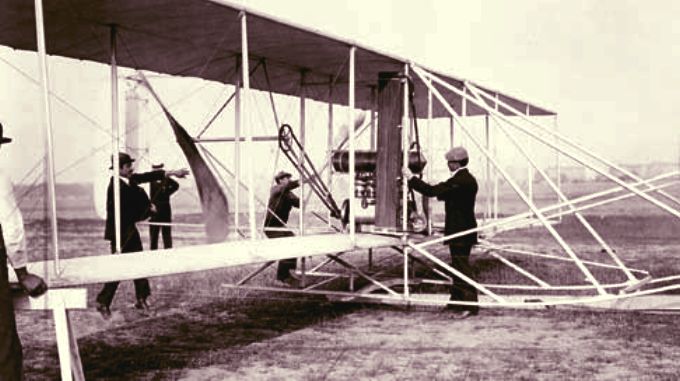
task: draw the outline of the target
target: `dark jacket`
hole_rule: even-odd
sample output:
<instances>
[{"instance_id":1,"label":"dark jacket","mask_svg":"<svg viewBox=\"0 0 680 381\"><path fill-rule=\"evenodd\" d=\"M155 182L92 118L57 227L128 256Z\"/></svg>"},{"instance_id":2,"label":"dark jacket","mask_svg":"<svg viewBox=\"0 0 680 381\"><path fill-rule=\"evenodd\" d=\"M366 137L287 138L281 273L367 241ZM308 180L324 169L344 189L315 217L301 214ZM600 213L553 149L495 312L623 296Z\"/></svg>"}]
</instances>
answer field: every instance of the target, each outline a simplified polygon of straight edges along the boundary
<instances>
[{"instance_id":1,"label":"dark jacket","mask_svg":"<svg viewBox=\"0 0 680 381\"><path fill-rule=\"evenodd\" d=\"M165 176L165 171L155 171L138 174L133 174L129 180L129 185L120 179L120 189L121 233L121 242L124 244L133 234L138 234L135 223L149 217L150 211L150 201L144 189L137 184L163 179ZM110 241L115 241L115 216L113 186L113 182L114 178L112 177L107 190L107 209L106 224L104 238Z\"/></svg>"},{"instance_id":2,"label":"dark jacket","mask_svg":"<svg viewBox=\"0 0 680 381\"><path fill-rule=\"evenodd\" d=\"M475 215L475 204L478 187L476 180L469 172L466 168L462 168L455 175L444 182L439 183L435 185L430 185L415 177L409 180L409 186L416 191L428 197L437 197L438 200L445 202L445 235L450 235L459 232L477 227ZM447 241L445 244L454 244L473 245L477 243L477 233L472 233L467 235Z\"/></svg>"},{"instance_id":3,"label":"dark jacket","mask_svg":"<svg viewBox=\"0 0 680 381\"><path fill-rule=\"evenodd\" d=\"M164 222L170 222L172 214L171 212L170 199L171 195L179 189L179 184L174 180L168 177L165 177L159 181L152 181L150 184L150 201L156 206L157 210L155 214L151 216L151 221Z\"/></svg>"},{"instance_id":4,"label":"dark jacket","mask_svg":"<svg viewBox=\"0 0 680 381\"><path fill-rule=\"evenodd\" d=\"M268 204L268 210L265 219L264 227L284 227L288 220L291 208L300 206L300 199L294 194L291 191L299 186L299 181L295 180L296 181L289 181L287 185L279 184L276 185L271 188Z\"/></svg>"}]
</instances>

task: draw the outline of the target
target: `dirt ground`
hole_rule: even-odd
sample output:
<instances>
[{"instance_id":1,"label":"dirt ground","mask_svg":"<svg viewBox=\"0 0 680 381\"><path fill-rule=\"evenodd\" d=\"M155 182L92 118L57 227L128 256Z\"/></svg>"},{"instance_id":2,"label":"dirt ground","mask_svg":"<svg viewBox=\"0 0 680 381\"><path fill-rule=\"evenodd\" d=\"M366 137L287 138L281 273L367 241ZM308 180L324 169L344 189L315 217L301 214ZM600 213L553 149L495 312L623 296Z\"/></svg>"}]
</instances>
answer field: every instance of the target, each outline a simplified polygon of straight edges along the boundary
<instances>
[{"instance_id":1,"label":"dirt ground","mask_svg":"<svg viewBox=\"0 0 680 381\"><path fill-rule=\"evenodd\" d=\"M509 310L483 310L478 317L454 321L447 312L435 310L410 310L325 303L319 300L306 301L251 299L238 304L219 302L188 309L167 310L152 318L134 317L132 311L119 312L113 322L104 322L93 312L79 312L78 337L87 379L106 380L336 380L359 379L398 380L415 379L454 380L502 379L515 380L592 379L609 380L677 379L680 350L680 332L676 329L677 315L551 310L531 311ZM42 332L44 339L25 341L29 380L58 379L56 350L48 332Z\"/></svg>"},{"instance_id":2,"label":"dirt ground","mask_svg":"<svg viewBox=\"0 0 680 381\"><path fill-rule=\"evenodd\" d=\"M651 342L651 337L627 337L616 332L617 320L626 318L612 314L531 313L486 311L476 318L462 321L453 320L445 313L363 310L323 323L230 351L226 357L237 357L235 361L182 371L179 378L186 380L298 379L319 380L375 379L382 380L405 379L457 380L480 379L603 379L611 380L677 377L674 361L680 353L678 346ZM647 328L657 327L672 321L656 317L638 317ZM676 331L668 326L664 331L677 339Z\"/></svg>"},{"instance_id":3,"label":"dirt ground","mask_svg":"<svg viewBox=\"0 0 680 381\"><path fill-rule=\"evenodd\" d=\"M232 282L252 269L238 268L152 279L154 316L142 316L131 307L133 296L131 282L122 283L113 305L114 317L106 322L93 310L72 312L87 380L345 380L350 379L523 380L584 379L617 380L675 380L680 374L680 337L676 315L582 310L509 310L485 309L476 317L460 321L437 309L411 309L330 303L325 299L278 293L236 292L219 286L225 282ZM629 265L648 269L656 276L680 273L678 223L661 216L636 216L620 219L595 216L591 220ZM21 312L17 319L24 347L26 380L54 380L60 377L51 316L42 312ZM71 221L60 224L70 256L85 255L95 249L101 251L108 249L100 238L102 227L91 221ZM514 241L518 246L553 252L550 240L542 233L528 230L494 238L499 242ZM600 255L595 245L568 221L557 228L580 251ZM477 252L473 257L480 278L490 282L500 274L494 262ZM29 231L29 240L34 246L44 241L45 228L41 225ZM99 287L91 286L87 290L91 302ZM271 271L264 278L273 278Z\"/></svg>"}]
</instances>

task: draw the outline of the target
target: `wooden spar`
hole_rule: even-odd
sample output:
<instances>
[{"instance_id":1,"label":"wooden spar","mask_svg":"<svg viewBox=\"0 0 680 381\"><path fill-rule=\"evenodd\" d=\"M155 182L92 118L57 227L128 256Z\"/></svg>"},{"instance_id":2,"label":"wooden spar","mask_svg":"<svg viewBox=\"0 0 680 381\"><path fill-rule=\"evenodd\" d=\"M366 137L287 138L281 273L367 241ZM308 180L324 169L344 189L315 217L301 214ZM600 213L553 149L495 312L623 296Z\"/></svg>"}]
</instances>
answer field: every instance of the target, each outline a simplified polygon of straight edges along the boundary
<instances>
[{"instance_id":1,"label":"wooden spar","mask_svg":"<svg viewBox=\"0 0 680 381\"><path fill-rule=\"evenodd\" d=\"M533 185L534 179L533 173L533 169L530 164L527 169L527 175L528 195L529 199L533 201L534 197ZM531 152L532 148L532 143L531 138L527 135L526 140L527 151ZM530 116L530 107L527 103L525 112L528 119Z\"/></svg>"},{"instance_id":2,"label":"wooden spar","mask_svg":"<svg viewBox=\"0 0 680 381\"><path fill-rule=\"evenodd\" d=\"M455 145L455 122L453 117L449 117L450 124L449 128L450 132L450 147L454 147Z\"/></svg>"},{"instance_id":3,"label":"wooden spar","mask_svg":"<svg viewBox=\"0 0 680 381\"><path fill-rule=\"evenodd\" d=\"M355 180L355 131L354 124L355 102L355 61L356 47L351 45L349 52L349 62L348 101L347 125L349 129L349 177L348 181L349 187L348 191L349 209L349 230L351 242L355 242L356 236L355 215L356 201L355 203L354 190L356 189Z\"/></svg>"},{"instance_id":4,"label":"wooden spar","mask_svg":"<svg viewBox=\"0 0 680 381\"><path fill-rule=\"evenodd\" d=\"M370 150L376 150L376 130L377 96L377 90L375 86L371 86L371 98L370 121Z\"/></svg>"},{"instance_id":5,"label":"wooden spar","mask_svg":"<svg viewBox=\"0 0 680 381\"><path fill-rule=\"evenodd\" d=\"M302 169L305 164L304 159L306 156L305 152L306 124L306 103L304 82L305 78L305 72L301 70L300 77L300 113L299 117L300 127L300 146L301 152L298 164ZM299 212L299 235L305 235L305 221L306 199L302 196L300 199ZM298 267L302 270L301 283L303 287L306 283L306 257L298 258ZM303 196L305 189L305 184L302 171L299 171L300 191L300 195Z\"/></svg>"},{"instance_id":6,"label":"wooden spar","mask_svg":"<svg viewBox=\"0 0 680 381\"><path fill-rule=\"evenodd\" d=\"M499 215L499 180L498 171L493 167L493 216L494 220L497 220ZM498 157L497 143L496 140L492 140L492 154L494 157ZM498 93L496 93L494 105L497 112L499 108L498 99Z\"/></svg>"},{"instance_id":7,"label":"wooden spar","mask_svg":"<svg viewBox=\"0 0 680 381\"><path fill-rule=\"evenodd\" d=\"M59 271L59 260L60 262L58 239L58 228L56 210L55 172L53 142L51 118L51 111L49 93L49 81L45 40L43 10L42 0L34 0L36 23L35 21L38 50L38 61L40 72L43 107L42 115L45 131L46 164L47 174L47 184L49 199L49 207L51 230L51 238L54 261L55 261L55 271Z\"/></svg>"},{"instance_id":8,"label":"wooden spar","mask_svg":"<svg viewBox=\"0 0 680 381\"><path fill-rule=\"evenodd\" d=\"M63 259L61 264L64 269L60 278L48 274L45 280L51 288L129 280L230 267L298 257L319 255L372 248L399 245L399 238L364 234L355 234L355 243L345 234L318 234L301 237L287 237L274 240L263 239L225 242L212 244L133 253L122 255L101 255ZM42 274L52 271L54 265L52 260L28 263L28 270L33 273ZM10 281L16 281L15 275L10 273ZM99 268L108 271L90 271Z\"/></svg>"},{"instance_id":9,"label":"wooden spar","mask_svg":"<svg viewBox=\"0 0 680 381\"><path fill-rule=\"evenodd\" d=\"M333 92L333 76L329 76L328 101L328 124L327 147L327 161L326 165L327 169L327 175L328 189L332 194L333 188L332 162L333 139L333 104L332 100ZM331 217L330 211L328 214L328 227L332 226Z\"/></svg>"},{"instance_id":10,"label":"wooden spar","mask_svg":"<svg viewBox=\"0 0 680 381\"><path fill-rule=\"evenodd\" d=\"M409 135L410 129L409 106L409 87L408 78L409 72L407 63L406 65L405 63L402 81L402 96L401 141L402 166L400 167L400 173L408 168L409 156ZM402 179L401 184L401 231L406 232L408 228L408 185L404 176L396 176Z\"/></svg>"},{"instance_id":11,"label":"wooden spar","mask_svg":"<svg viewBox=\"0 0 680 381\"><path fill-rule=\"evenodd\" d=\"M467 102L466 98L462 98L461 111L460 115L458 116L462 119L466 117L467 115ZM463 89L463 93L466 93L467 91L466 85L464 83ZM463 142L459 143L460 144Z\"/></svg>"},{"instance_id":12,"label":"wooden spar","mask_svg":"<svg viewBox=\"0 0 680 381\"><path fill-rule=\"evenodd\" d=\"M401 206L402 210L402 222L401 226L403 234L402 239L405 243L408 238L408 184L406 178L403 173L408 167L409 159L409 147L410 143L409 138L410 129L409 104L409 64L404 64L402 84L403 88L402 120L401 124L402 131L402 173L401 178L402 194ZM405 298L409 297L409 246L403 246L403 294Z\"/></svg>"},{"instance_id":13,"label":"wooden spar","mask_svg":"<svg viewBox=\"0 0 680 381\"><path fill-rule=\"evenodd\" d=\"M429 156L430 160L433 160L434 153L433 146L434 148L433 133L433 111L432 92L428 87L428 96L427 103L428 101L427 116L427 129L428 151ZM432 235L432 220L433 222L432 213L432 204L428 199L427 206L427 229L428 235ZM432 162L427 168L427 177L431 182L433 175L433 167Z\"/></svg>"},{"instance_id":14,"label":"wooden spar","mask_svg":"<svg viewBox=\"0 0 680 381\"><path fill-rule=\"evenodd\" d=\"M300 97L299 104L300 108L299 111L300 135L299 137L301 152L298 163L301 170L305 164L304 160L305 156L306 120L306 104L304 83L305 73L303 70L300 74ZM304 217L306 206L306 199L301 196L299 211L299 231L301 235L304 235ZM300 180L300 195L304 195L305 191L305 185L303 177L303 173L300 169L298 172L298 176Z\"/></svg>"},{"instance_id":15,"label":"wooden spar","mask_svg":"<svg viewBox=\"0 0 680 381\"><path fill-rule=\"evenodd\" d=\"M555 150L555 160L556 176L556 180L557 186L561 188L561 173L560 152L557 150ZM556 135L559 133L558 128L557 118L557 114L555 114L552 119L553 121L553 127ZM555 144L558 142L558 138L555 135L554 140ZM558 219L559 223L563 220L561 215ZM559 202L559 195L557 198Z\"/></svg>"},{"instance_id":16,"label":"wooden spar","mask_svg":"<svg viewBox=\"0 0 680 381\"><path fill-rule=\"evenodd\" d=\"M241 136L242 113L241 96L241 78L237 75L235 94L235 139L234 162L235 167L234 176L234 202L235 206L234 223L234 227L233 231L238 235L239 234L240 220L240 188L239 184L241 183L241 165L240 158L241 142L243 139ZM236 66L239 67L238 56Z\"/></svg>"},{"instance_id":17,"label":"wooden spar","mask_svg":"<svg viewBox=\"0 0 680 381\"><path fill-rule=\"evenodd\" d=\"M241 122L243 119L243 110L247 110L247 100L250 93L249 66L248 36L247 33L247 14L243 11L239 14L241 21L241 33L242 63L243 97L241 100ZM250 234L251 240L255 240L257 236L254 194L254 172L253 160L247 160L246 165L248 189L248 198L249 216ZM245 148L247 152L253 152L252 135L252 123L247 123L245 127L246 139Z\"/></svg>"},{"instance_id":18,"label":"wooden spar","mask_svg":"<svg viewBox=\"0 0 680 381\"><path fill-rule=\"evenodd\" d=\"M491 195L492 191L491 174L491 164L488 158L486 158L485 163L485 180L485 203L484 216L485 224L491 217ZM485 145L487 150L491 151L489 116L488 114L484 116L485 124Z\"/></svg>"},{"instance_id":19,"label":"wooden spar","mask_svg":"<svg viewBox=\"0 0 680 381\"><path fill-rule=\"evenodd\" d=\"M114 209L115 231L115 253L121 253L121 238L120 234L121 228L121 212L120 207L121 203L120 192L120 177L119 172L120 164L119 160L120 144L119 105L118 85L117 54L117 31L115 26L111 26L110 35L111 67L111 91L112 113L112 122L113 136L112 153L113 163L112 167L113 181Z\"/></svg>"},{"instance_id":20,"label":"wooden spar","mask_svg":"<svg viewBox=\"0 0 680 381\"><path fill-rule=\"evenodd\" d=\"M234 137L228 137L206 138L194 139L193 141L196 143L223 143L228 142L226 143L232 142L238 144L238 142L243 142L246 138L238 136L239 137ZM278 136L253 136L252 139L253 142L267 142L278 141ZM235 102L238 103L238 101ZM239 133L240 136L240 130Z\"/></svg>"}]
</instances>

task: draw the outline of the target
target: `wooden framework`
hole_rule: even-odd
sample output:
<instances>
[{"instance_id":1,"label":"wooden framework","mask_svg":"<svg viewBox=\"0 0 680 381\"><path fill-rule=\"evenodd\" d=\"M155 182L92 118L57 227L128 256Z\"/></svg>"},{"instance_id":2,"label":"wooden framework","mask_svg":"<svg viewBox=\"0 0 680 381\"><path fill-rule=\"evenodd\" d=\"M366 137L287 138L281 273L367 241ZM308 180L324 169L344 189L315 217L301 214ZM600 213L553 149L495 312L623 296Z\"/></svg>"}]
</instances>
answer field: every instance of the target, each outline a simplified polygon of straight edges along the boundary
<instances>
[{"instance_id":1,"label":"wooden framework","mask_svg":"<svg viewBox=\"0 0 680 381\"><path fill-rule=\"evenodd\" d=\"M70 289L63 289L49 290L41 296L36 298L30 298L25 295L16 295L14 299L14 307L16 311L25 310L46 310L51 311L54 320L61 375L62 381L84 381L85 379L76 338L73 331L73 326L70 317L70 310L87 308L86 288L72 288Z\"/></svg>"},{"instance_id":2,"label":"wooden framework","mask_svg":"<svg viewBox=\"0 0 680 381\"><path fill-rule=\"evenodd\" d=\"M51 108L49 94L49 80L45 42L42 0L34 0L35 12L35 23L37 39L38 63L40 74L42 109L42 113L45 135L45 145L47 152L46 158L47 182L52 250L55 262L55 270L58 271L60 258L57 234L58 230L56 211L56 198L54 157L51 116Z\"/></svg>"},{"instance_id":3,"label":"wooden framework","mask_svg":"<svg viewBox=\"0 0 680 381\"><path fill-rule=\"evenodd\" d=\"M252 160L247 160L246 188L248 201L248 227L250 240L159 251L153 254L140 253L123 256L98 256L60 260L58 250L54 169L44 28L41 0L35 0L35 15L45 123L54 260L30 264L30 271L48 275L49 285L71 287L87 283L131 279L151 275L156 276L262 262L261 267L230 287L249 287L247 283L278 259L325 255L324 261L314 265L302 262L302 289L250 287L259 290L328 295L344 300L363 300L410 305L442 302L414 292L420 284L449 285L454 275L472 285L487 297L476 304L485 307L541 307L549 305L588 304L621 307L619 301L680 288L677 277L651 279L646 271L627 267L579 212L591 207L637 195L679 219L679 211L651 195L655 192L676 203L680 201L662 189L673 182L658 184L678 173L644 180L584 148L558 133L555 118L553 129L547 128L530 118L534 115L554 115L548 111L465 81L447 78L405 61L396 60L403 75L401 86L402 97L401 129L403 166L407 166L411 120L423 115L410 115L409 98L410 86L427 91L427 109L428 131L432 119L444 110L450 118L450 145L460 144L459 132L463 132L485 157L486 198L485 223L477 228L447 236L417 242L407 233L407 185L402 181L401 218L401 233L389 237L357 233L355 224L356 204L354 197L357 132L354 127L357 102L357 68L363 63L356 57L367 53L354 43L344 45L347 56L346 95L349 155L349 233L344 235L315 235L269 241L258 240ZM485 242L480 246L490 255L531 281L536 286L483 284L470 279L429 251L430 247L449 239L474 232L491 232L535 223L534 216L552 236L569 258L559 258L540 253L520 253L543 259L566 261L576 266L588 280L588 284L555 286L504 257L503 253L519 251ZM556 183L532 160L530 153L510 132L511 127L555 150L557 164L562 154L614 181L620 187L575 199L568 199L560 190L559 168ZM251 124L244 119L252 100L250 78L249 13L240 9L238 16L240 31L240 54L237 59L240 70L235 91L235 134L234 138L196 139L198 143L235 142L235 230L240 228L239 206L242 151L251 152L254 141L270 141L272 137L255 137ZM49 309L53 310L63 379L84 379L67 309L85 307L85 289L50 291L47 295ZM533 171L529 171L529 190L525 193L499 163L493 138L496 130L505 134L556 192L559 201L553 206L539 208L533 201ZM553 227L551 219L573 213L613 260L614 265L582 260ZM110 25L110 43L112 156L114 182L118 182L120 139L118 89L117 26ZM502 175L532 211L499 220L498 189L498 172ZM381 271L373 271L373 248L392 247L401 260L401 278L385 277ZM595 291L598 295L561 297L549 295L533 301L499 294L498 289L554 291ZM586 265L612 269L624 273L628 281L615 284L605 284L597 280ZM330 76L328 83L328 160L332 149L333 103L339 103L334 86L338 77ZM485 140L481 143L468 130L466 116L485 115ZM625 182L599 169L589 159L633 177L634 182ZM368 250L368 268L353 262L342 253ZM300 99L300 128L304 154L306 98L304 92ZM436 278L428 279L415 277L413 269L416 263L431 268ZM337 291L322 288L337 279L347 279L349 291ZM371 103L371 147L375 142L375 94L373 87ZM510 118L519 118L551 136L553 140L546 139ZM110 270L104 274L91 274L84 278L78 268L104 267ZM298 227L300 233L310 232L302 212ZM370 285L364 289L354 288L357 278ZM199 249L203 254L186 262L187 256ZM116 206L120 203L119 187L113 187ZM115 208L116 229L120 230L119 208ZM607 200L583 204L602 196L610 196ZM301 87L306 85L306 71L299 78ZM577 151L588 159L566 150L561 144ZM120 237L116 237L116 251L120 251ZM363 91L359 103L367 105ZM657 286L665 282L677 282L669 286ZM329 168L328 183L332 184L333 178ZM464 301L443 303L469 305ZM629 193L614 196L620 189ZM149 263L159 263L149 271ZM261 15L255 15L256 22L261 22ZM231 5L222 0L213 3ZM331 263L343 271L331 269ZM33 304L27 308L45 308ZM225 252L241 254L225 256ZM497 127L491 130L490 121ZM445 96L440 89L450 92Z\"/></svg>"}]
</instances>

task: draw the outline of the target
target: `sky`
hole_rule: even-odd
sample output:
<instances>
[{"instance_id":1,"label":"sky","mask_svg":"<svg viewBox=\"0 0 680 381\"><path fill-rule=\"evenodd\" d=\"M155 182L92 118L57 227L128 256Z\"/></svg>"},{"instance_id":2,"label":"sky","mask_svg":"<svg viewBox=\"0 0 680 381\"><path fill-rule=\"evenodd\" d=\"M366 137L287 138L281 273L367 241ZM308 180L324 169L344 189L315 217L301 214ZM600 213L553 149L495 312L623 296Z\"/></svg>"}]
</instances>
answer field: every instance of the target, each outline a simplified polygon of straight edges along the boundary
<instances>
[{"instance_id":1,"label":"sky","mask_svg":"<svg viewBox=\"0 0 680 381\"><path fill-rule=\"evenodd\" d=\"M420 2L377 0L370 1L249 0L240 3L265 13L408 58L429 67L483 84L558 112L559 131L619 163L638 163L656 161L677 162L680 158L680 109L675 105L680 91L680 28L674 25L680 17L680 2L661 0L652 3L626 0L570 1L485 0L481 1L425 0ZM107 159L107 132L111 124L108 87L109 69L103 65L50 57L50 72L52 89L80 112L58 101L52 104L58 182L86 182L103 174ZM40 90L30 78L37 78L37 59L35 54L0 47L0 119L7 134L17 142L2 148L8 153L0 156L0 166L12 169L15 182L27 182L38 175L34 166L43 154L43 126L41 117ZM209 103L223 91L209 85L196 102ZM197 85L187 82L168 84L158 81L158 87L173 87L183 94ZM167 89L168 99L179 98ZM156 126L163 123L157 118L152 121Z\"/></svg>"}]
</instances>

